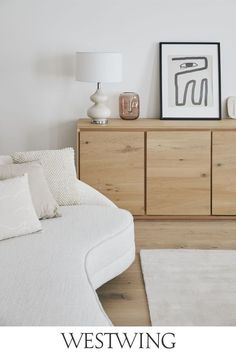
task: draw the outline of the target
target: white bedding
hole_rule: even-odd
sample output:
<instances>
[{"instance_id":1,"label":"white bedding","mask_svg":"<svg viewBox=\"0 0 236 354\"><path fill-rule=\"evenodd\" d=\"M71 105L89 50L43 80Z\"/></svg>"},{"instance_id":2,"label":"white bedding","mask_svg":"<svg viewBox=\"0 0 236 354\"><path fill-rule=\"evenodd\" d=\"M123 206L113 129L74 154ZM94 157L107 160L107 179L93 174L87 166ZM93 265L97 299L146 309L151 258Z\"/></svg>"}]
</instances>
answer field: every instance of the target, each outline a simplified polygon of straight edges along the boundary
<instances>
[{"instance_id":1,"label":"white bedding","mask_svg":"<svg viewBox=\"0 0 236 354\"><path fill-rule=\"evenodd\" d=\"M131 262L134 257L134 242L133 219L130 213L121 209L102 206L80 205L82 206L61 207L62 217L42 221L43 231L38 233L7 240L0 241L0 325L46 325L75 326L89 325L93 326L100 325L111 325L110 321L103 310L95 291L94 287L101 285L103 279L107 280L123 271ZM129 261L119 263L119 260L127 254ZM109 275L109 266L113 262L113 271Z\"/></svg>"}]
</instances>

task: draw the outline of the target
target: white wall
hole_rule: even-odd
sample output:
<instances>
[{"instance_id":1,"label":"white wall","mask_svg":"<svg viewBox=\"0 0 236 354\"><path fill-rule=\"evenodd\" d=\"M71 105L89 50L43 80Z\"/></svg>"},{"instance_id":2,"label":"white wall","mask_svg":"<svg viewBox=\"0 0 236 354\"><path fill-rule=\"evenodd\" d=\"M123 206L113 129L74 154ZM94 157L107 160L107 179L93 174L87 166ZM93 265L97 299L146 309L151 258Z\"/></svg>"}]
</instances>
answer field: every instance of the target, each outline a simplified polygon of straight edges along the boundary
<instances>
[{"instance_id":1,"label":"white wall","mask_svg":"<svg viewBox=\"0 0 236 354\"><path fill-rule=\"evenodd\" d=\"M110 97L109 101L113 116L118 117L118 94L123 91L137 91L141 98L141 117L159 117L158 66L158 41L220 41L222 53L222 95L223 99L230 95L236 95L236 47L235 28L236 0L72 0L0 0L0 150L0 154L20 150L54 148L75 145L75 127L77 118L85 116L89 101L89 95L96 89L94 84L74 82L73 71L74 51L121 51L124 55L124 82L117 84L106 84L104 88Z\"/></svg>"}]
</instances>

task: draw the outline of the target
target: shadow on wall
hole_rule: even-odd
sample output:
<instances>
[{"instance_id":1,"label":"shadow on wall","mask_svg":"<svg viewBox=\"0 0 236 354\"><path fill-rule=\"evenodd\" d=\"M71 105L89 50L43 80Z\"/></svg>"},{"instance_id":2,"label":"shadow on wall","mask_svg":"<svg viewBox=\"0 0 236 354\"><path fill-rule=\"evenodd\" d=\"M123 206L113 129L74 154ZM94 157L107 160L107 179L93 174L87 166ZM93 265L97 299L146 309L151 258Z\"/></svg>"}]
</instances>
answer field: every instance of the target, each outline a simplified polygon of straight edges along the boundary
<instances>
[{"instance_id":1,"label":"shadow on wall","mask_svg":"<svg viewBox=\"0 0 236 354\"><path fill-rule=\"evenodd\" d=\"M70 120L72 121L56 122L46 126L41 126L36 129L33 127L29 130L28 134L24 140L24 146L21 151L35 150L54 149L59 149L67 147L71 147L76 148L76 130L77 120ZM44 141L38 137L44 136Z\"/></svg>"},{"instance_id":2,"label":"shadow on wall","mask_svg":"<svg viewBox=\"0 0 236 354\"><path fill-rule=\"evenodd\" d=\"M147 118L158 117L160 116L160 101L159 84L160 80L159 69L159 46L155 41L147 54L147 61L146 66L147 70L144 70L144 76L142 80L143 84L142 83L143 88L146 93L147 105ZM153 108L153 102L155 102L155 106Z\"/></svg>"},{"instance_id":3,"label":"shadow on wall","mask_svg":"<svg viewBox=\"0 0 236 354\"><path fill-rule=\"evenodd\" d=\"M60 147L58 148L72 147L76 150L76 138L77 124L77 120L71 120L73 121L69 121L58 123L56 124L54 129L54 139L55 137L55 131L56 133L56 137L57 141L56 146Z\"/></svg>"}]
</instances>

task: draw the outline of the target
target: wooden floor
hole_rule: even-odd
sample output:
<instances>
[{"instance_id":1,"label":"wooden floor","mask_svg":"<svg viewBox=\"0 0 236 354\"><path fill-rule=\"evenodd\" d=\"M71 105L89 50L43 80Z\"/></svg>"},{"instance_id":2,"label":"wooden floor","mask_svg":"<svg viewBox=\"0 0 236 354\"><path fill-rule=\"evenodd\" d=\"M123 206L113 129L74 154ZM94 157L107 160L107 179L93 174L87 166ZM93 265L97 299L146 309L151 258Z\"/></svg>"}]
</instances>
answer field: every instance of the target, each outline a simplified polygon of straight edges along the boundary
<instances>
[{"instance_id":1,"label":"wooden floor","mask_svg":"<svg viewBox=\"0 0 236 354\"><path fill-rule=\"evenodd\" d=\"M140 249L182 248L205 249L236 249L236 221L141 221L135 221L136 235L136 259L133 265L127 271L98 289L98 294L105 310L114 325L125 326L133 325L136 326L146 326L150 325L150 320L145 291L140 264L139 253Z\"/></svg>"}]
</instances>

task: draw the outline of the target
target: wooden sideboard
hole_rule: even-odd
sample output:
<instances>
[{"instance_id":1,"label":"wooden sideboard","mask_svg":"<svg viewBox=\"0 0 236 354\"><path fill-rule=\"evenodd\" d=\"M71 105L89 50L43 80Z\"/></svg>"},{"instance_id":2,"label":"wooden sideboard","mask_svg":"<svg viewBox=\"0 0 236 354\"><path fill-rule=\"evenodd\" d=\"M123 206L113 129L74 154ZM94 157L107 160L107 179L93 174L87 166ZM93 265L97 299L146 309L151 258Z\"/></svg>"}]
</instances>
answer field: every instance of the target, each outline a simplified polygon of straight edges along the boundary
<instances>
[{"instance_id":1,"label":"wooden sideboard","mask_svg":"<svg viewBox=\"0 0 236 354\"><path fill-rule=\"evenodd\" d=\"M228 119L217 121L165 121L157 119L140 119L133 121L126 121L119 119L110 119L109 124L103 126L91 124L89 119L79 119L77 133L77 168L79 178L104 194L120 207L130 210L132 214L141 218L180 219L184 218L197 219L236 218L236 121Z\"/></svg>"}]
</instances>

